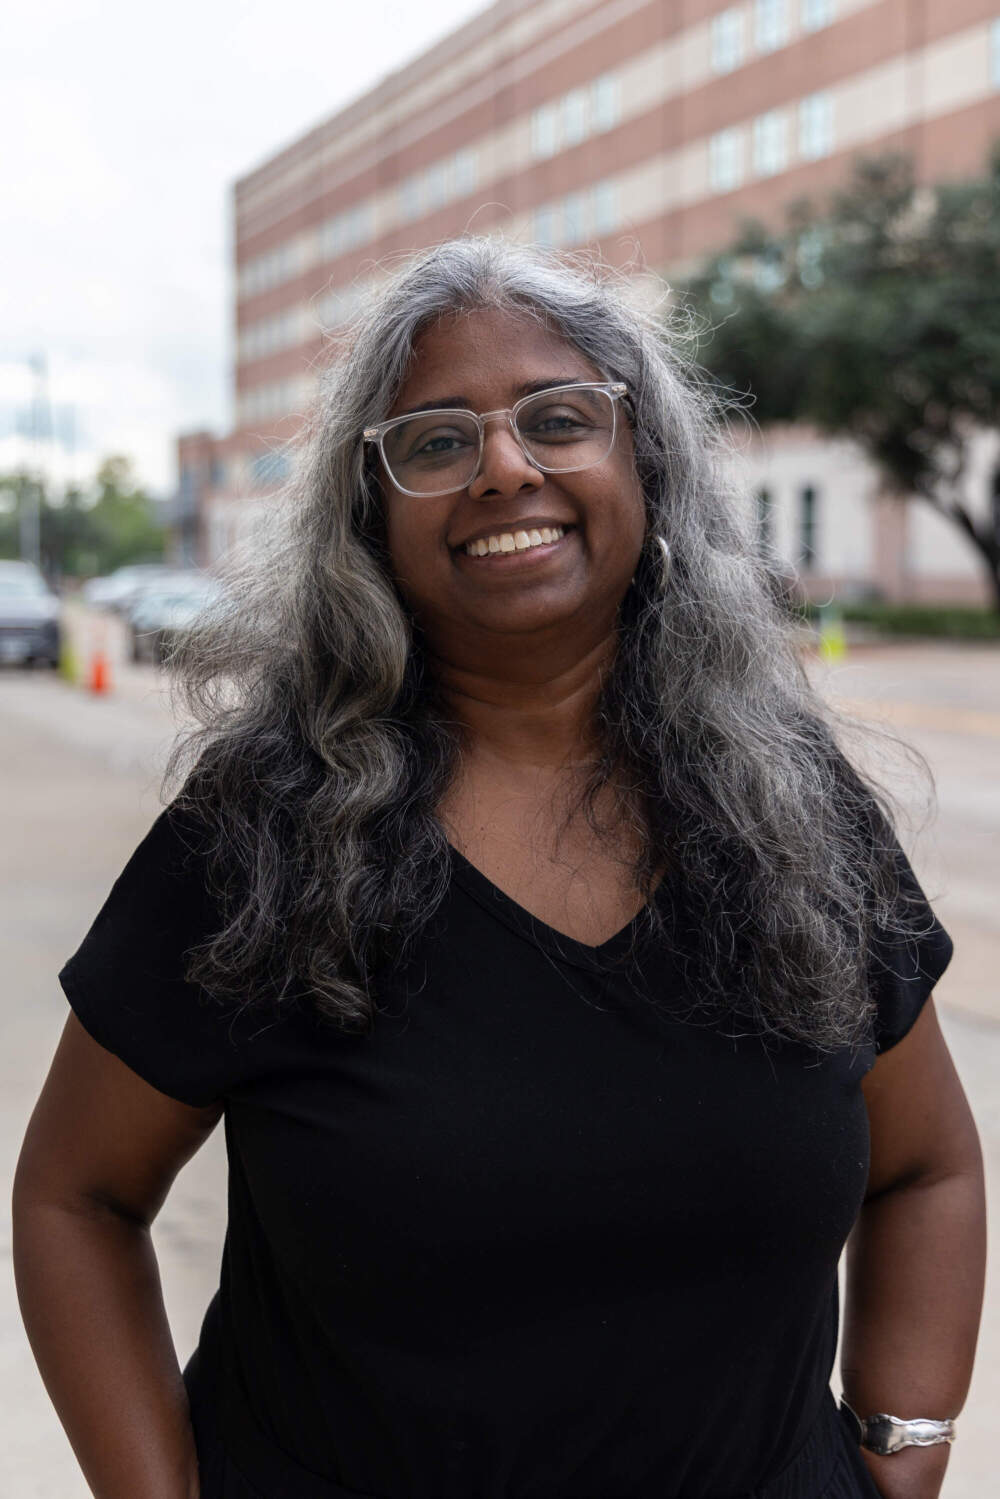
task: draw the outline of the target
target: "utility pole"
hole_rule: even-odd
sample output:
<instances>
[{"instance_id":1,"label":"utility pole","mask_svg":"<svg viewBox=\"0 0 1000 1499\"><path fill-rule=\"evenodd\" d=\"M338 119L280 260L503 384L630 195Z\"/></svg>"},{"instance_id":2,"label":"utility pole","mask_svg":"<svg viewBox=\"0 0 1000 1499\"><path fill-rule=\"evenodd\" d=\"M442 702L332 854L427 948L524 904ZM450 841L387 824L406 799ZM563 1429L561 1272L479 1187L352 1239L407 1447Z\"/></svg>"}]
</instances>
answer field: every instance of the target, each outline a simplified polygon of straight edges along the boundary
<instances>
[{"instance_id":1,"label":"utility pole","mask_svg":"<svg viewBox=\"0 0 1000 1499\"><path fill-rule=\"evenodd\" d=\"M51 424L49 407L46 358L43 354L34 354L25 361L34 377L31 405L31 450L34 473L22 493L20 512L20 553L22 559L40 567L41 563L40 531L42 494L44 479L43 446L49 440Z\"/></svg>"}]
</instances>

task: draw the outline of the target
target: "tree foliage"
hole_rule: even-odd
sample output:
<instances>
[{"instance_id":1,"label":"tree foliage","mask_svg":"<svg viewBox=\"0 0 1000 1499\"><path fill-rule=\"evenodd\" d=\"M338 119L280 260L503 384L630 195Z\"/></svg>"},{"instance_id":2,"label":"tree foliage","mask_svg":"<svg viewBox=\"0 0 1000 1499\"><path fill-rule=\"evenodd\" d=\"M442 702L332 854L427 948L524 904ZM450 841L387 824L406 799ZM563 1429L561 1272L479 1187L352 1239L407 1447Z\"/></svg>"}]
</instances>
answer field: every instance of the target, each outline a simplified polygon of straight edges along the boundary
<instances>
[{"instance_id":1,"label":"tree foliage","mask_svg":"<svg viewBox=\"0 0 1000 1499\"><path fill-rule=\"evenodd\" d=\"M825 205L800 200L778 232L748 222L730 247L707 262L687 287L706 312L712 329L701 350L704 364L726 388L752 394L759 423L806 421L826 434L853 438L880 470L888 490L902 497L916 495L958 526L979 552L1000 608L1000 537L993 498L1000 490L1000 471L993 474L985 519L965 501L971 443L975 433L1000 428L1000 148L979 179L918 186L908 158L896 156L858 161L851 181Z\"/></svg>"},{"instance_id":2,"label":"tree foliage","mask_svg":"<svg viewBox=\"0 0 1000 1499\"><path fill-rule=\"evenodd\" d=\"M84 577L109 572L126 563L158 560L163 556L165 536L153 502L135 479L129 460L115 455L103 461L90 493L71 485L57 496L42 478L20 471L0 476L0 558L18 557L21 543L21 518L25 507L34 503L39 507L41 561L47 577Z\"/></svg>"}]
</instances>

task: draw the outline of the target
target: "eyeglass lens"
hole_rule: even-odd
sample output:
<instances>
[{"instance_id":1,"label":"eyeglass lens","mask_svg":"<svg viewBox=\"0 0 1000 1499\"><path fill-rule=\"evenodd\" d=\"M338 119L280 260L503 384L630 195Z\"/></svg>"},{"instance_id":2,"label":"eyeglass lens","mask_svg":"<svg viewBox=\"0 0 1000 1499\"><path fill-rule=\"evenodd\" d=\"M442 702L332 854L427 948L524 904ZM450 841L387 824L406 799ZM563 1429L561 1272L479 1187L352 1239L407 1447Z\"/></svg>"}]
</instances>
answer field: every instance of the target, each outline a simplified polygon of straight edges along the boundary
<instances>
[{"instance_id":1,"label":"eyeglass lens","mask_svg":"<svg viewBox=\"0 0 1000 1499\"><path fill-rule=\"evenodd\" d=\"M598 464L607 457L613 440L615 420L613 400L604 390L543 391L520 406L515 418L518 437L533 462L544 471L577 470ZM466 487L475 477L479 456L479 430L476 420L459 412L428 411L390 428L384 437L383 452L390 475L399 488L417 493L441 493Z\"/></svg>"}]
</instances>

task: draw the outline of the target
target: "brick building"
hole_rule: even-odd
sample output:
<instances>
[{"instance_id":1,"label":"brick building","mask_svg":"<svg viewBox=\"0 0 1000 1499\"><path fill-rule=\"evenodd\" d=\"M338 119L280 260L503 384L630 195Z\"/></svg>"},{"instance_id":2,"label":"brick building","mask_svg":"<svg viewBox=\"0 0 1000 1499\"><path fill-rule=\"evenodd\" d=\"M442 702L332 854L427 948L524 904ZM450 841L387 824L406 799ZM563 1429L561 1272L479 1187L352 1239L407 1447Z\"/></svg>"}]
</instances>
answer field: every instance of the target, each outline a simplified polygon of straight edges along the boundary
<instances>
[{"instance_id":1,"label":"brick building","mask_svg":"<svg viewBox=\"0 0 1000 1499\"><path fill-rule=\"evenodd\" d=\"M465 231L496 230L561 246L596 244L610 261L676 274L726 240L744 216L779 217L785 203L804 194L821 195L844 178L856 154L905 149L924 181L976 172L1000 129L1000 13L997 0L692 0L672 6L656 0L501 0L235 184L235 330L234 427L207 452L202 437L181 439L181 467L200 513L201 556L210 562L248 531L288 464L281 447L293 435L338 329L378 276L382 260ZM893 596L979 597L980 581L968 547L932 514L879 499L875 477L848 447L822 447L793 432L748 452L751 482L768 493L768 521L779 549L813 576L817 587L873 587Z\"/></svg>"}]
</instances>

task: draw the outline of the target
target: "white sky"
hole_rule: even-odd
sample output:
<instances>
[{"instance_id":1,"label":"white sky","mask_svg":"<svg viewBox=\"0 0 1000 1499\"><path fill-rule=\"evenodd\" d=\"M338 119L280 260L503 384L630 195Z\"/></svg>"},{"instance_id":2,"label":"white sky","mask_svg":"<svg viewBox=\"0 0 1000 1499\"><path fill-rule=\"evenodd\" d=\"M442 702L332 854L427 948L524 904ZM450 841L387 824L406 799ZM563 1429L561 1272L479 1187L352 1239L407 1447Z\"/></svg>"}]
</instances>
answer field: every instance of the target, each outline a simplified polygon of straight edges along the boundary
<instances>
[{"instance_id":1,"label":"white sky","mask_svg":"<svg viewBox=\"0 0 1000 1499\"><path fill-rule=\"evenodd\" d=\"M484 0L177 0L168 5L138 6L134 0L38 0L9 6L4 19L0 77L0 472L36 455L23 433L35 386L26 359L44 355L57 427L72 450L50 446L45 463L54 476L88 479L101 455L121 451L133 457L142 480L161 494L174 484L173 437L178 430L207 426L221 431L230 423L230 183L483 7Z\"/></svg>"}]
</instances>

